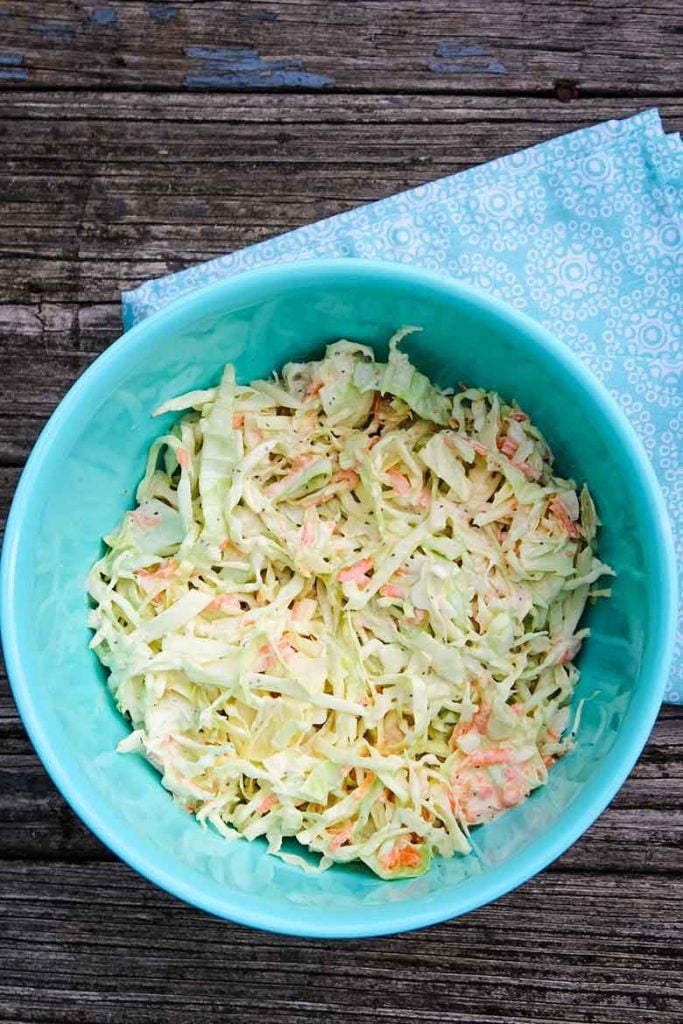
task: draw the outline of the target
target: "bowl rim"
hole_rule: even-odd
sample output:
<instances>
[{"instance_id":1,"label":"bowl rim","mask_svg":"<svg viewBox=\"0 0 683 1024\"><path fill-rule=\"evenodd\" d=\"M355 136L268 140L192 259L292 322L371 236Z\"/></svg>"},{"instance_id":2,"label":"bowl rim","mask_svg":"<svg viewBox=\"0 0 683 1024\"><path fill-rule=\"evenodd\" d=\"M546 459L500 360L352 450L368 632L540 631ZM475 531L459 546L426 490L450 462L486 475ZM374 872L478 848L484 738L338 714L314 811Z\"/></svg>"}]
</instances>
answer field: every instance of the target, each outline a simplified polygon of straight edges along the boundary
<instances>
[{"instance_id":1,"label":"bowl rim","mask_svg":"<svg viewBox=\"0 0 683 1024\"><path fill-rule=\"evenodd\" d=\"M57 789L93 833L128 865L167 892L218 917L273 932L308 938L359 938L396 933L432 925L472 911L517 888L567 850L599 816L626 779L647 740L662 701L672 655L675 634L677 586L673 540L664 499L651 464L636 433L616 401L570 348L529 316L469 284L409 265L349 257L332 259L307 259L280 263L223 278L181 296L131 328L98 356L72 385L49 418L33 448L22 473L8 515L0 565L0 615L3 650L12 691L23 722L36 751ZM87 783L63 769L56 746L42 724L22 662L20 627L12 599L24 514L56 436L93 385L102 381L112 366L124 365L132 354L154 343L154 328L173 323L179 313L200 312L207 301L224 294L227 302L264 297L270 288L310 282L311 274L318 283L355 277L426 288L451 298L472 302L528 336L575 380L619 436L642 491L653 525L653 550L663 570L657 583L660 602L655 646L659 657L650 674L657 684L642 698L639 717L610 752L616 761L613 772L603 772L589 799L584 798L567 819L567 811L542 835L508 861L482 874L469 897L459 898L459 886L445 890L437 909L392 902L348 921L306 920L306 916L244 906L242 894L227 887L220 899L166 869L143 851L134 835L114 831L107 820L108 814L86 793Z\"/></svg>"}]
</instances>

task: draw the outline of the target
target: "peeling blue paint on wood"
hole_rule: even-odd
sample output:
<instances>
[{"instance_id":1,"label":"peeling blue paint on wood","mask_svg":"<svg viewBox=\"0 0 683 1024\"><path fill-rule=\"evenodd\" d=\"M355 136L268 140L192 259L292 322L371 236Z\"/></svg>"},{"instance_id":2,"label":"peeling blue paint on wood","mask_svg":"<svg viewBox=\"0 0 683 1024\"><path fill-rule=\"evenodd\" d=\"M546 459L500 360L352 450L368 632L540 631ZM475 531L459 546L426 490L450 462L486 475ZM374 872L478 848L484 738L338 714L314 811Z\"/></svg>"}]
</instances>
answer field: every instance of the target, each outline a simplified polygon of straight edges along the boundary
<instances>
[{"instance_id":1,"label":"peeling blue paint on wood","mask_svg":"<svg viewBox=\"0 0 683 1024\"><path fill-rule=\"evenodd\" d=\"M74 29L70 26L58 23L50 23L37 20L28 23L28 31L41 34L46 36L58 38L72 39L75 35Z\"/></svg>"},{"instance_id":2,"label":"peeling blue paint on wood","mask_svg":"<svg viewBox=\"0 0 683 1024\"><path fill-rule=\"evenodd\" d=\"M486 64L470 64L432 60L428 65L428 69L433 72L444 74L508 74L506 66L501 62L497 60L492 60Z\"/></svg>"},{"instance_id":3,"label":"peeling blue paint on wood","mask_svg":"<svg viewBox=\"0 0 683 1024\"><path fill-rule=\"evenodd\" d=\"M467 43L460 41L440 42L435 48L434 56L449 59L473 56L482 57L490 57L491 55L485 48L476 43Z\"/></svg>"},{"instance_id":4,"label":"peeling blue paint on wood","mask_svg":"<svg viewBox=\"0 0 683 1024\"><path fill-rule=\"evenodd\" d=\"M115 23L117 19L116 12L110 8L104 7L96 7L90 13L89 20L96 25L109 25Z\"/></svg>"},{"instance_id":5,"label":"peeling blue paint on wood","mask_svg":"<svg viewBox=\"0 0 683 1024\"><path fill-rule=\"evenodd\" d=\"M148 4L147 9L151 17L158 21L167 22L172 20L176 17L178 12L177 8L170 4L165 4Z\"/></svg>"},{"instance_id":6,"label":"peeling blue paint on wood","mask_svg":"<svg viewBox=\"0 0 683 1024\"><path fill-rule=\"evenodd\" d=\"M0 80L5 81L24 81L28 79L28 70L19 66L23 63L23 54L17 53L0 53Z\"/></svg>"},{"instance_id":7,"label":"peeling blue paint on wood","mask_svg":"<svg viewBox=\"0 0 683 1024\"><path fill-rule=\"evenodd\" d=\"M334 79L327 76L310 73L306 70L301 59L296 57L277 59L263 58L258 50L238 47L214 47L193 45L185 47L186 56L202 61L201 71L188 74L183 83L188 88L307 88L318 89L334 84Z\"/></svg>"},{"instance_id":8,"label":"peeling blue paint on wood","mask_svg":"<svg viewBox=\"0 0 683 1024\"><path fill-rule=\"evenodd\" d=\"M434 49L432 58L428 63L428 69L433 72L443 74L508 74L506 66L479 43L460 40L452 40L439 43Z\"/></svg>"},{"instance_id":9,"label":"peeling blue paint on wood","mask_svg":"<svg viewBox=\"0 0 683 1024\"><path fill-rule=\"evenodd\" d=\"M193 45L185 47L185 52L187 56L220 62L243 61L250 59L260 59L258 51L250 48L240 47L220 47L210 46Z\"/></svg>"}]
</instances>

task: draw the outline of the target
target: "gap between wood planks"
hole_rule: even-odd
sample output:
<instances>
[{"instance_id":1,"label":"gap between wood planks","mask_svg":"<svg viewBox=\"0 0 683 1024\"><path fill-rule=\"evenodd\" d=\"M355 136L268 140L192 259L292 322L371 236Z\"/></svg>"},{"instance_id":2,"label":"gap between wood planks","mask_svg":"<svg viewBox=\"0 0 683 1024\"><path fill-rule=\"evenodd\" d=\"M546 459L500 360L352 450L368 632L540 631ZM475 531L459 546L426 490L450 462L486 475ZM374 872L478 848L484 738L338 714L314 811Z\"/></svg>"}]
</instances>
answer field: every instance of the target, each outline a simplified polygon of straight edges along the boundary
<instances>
[{"instance_id":1,"label":"gap between wood planks","mask_svg":"<svg viewBox=\"0 0 683 1024\"><path fill-rule=\"evenodd\" d=\"M545 88L497 89L493 87L479 88L459 84L457 88L450 89L415 86L398 89L391 87L329 87L319 90L282 86L252 90L202 87L189 90L179 90L177 85L164 86L129 84L94 83L86 86L54 86L46 83L32 82L21 85L0 85L0 96L20 95L30 92L59 96L63 95L122 94L126 95L155 96L173 95L222 97L257 96L306 96L311 97L338 96L430 96L448 99L463 97L526 99L550 99L562 104L569 104L577 100L605 99L618 98L648 101L656 95L674 99L683 97L683 88L663 88L659 83L605 87L585 87L572 80L562 79Z\"/></svg>"},{"instance_id":2,"label":"gap between wood planks","mask_svg":"<svg viewBox=\"0 0 683 1024\"><path fill-rule=\"evenodd\" d=\"M672 118L681 113L680 96L663 89L641 96L631 90L623 95L578 95L570 101L562 102L551 92L522 94L530 103L522 108L509 93L453 93L396 90L356 92L216 91L163 90L155 92L106 88L96 92L96 100L90 101L93 90L69 87L58 93L52 102L52 92L40 89L0 90L3 102L2 119L31 121L45 119L57 126L60 114L69 121L146 121L152 113L167 123L186 122L194 115L200 125L205 117L212 122L251 123L257 111L260 124L278 123L284 118L287 123L314 123L337 123L337 119L353 122L360 115L372 120L382 115L409 124L412 111L419 109L423 116L417 123L423 124L427 117L458 123L467 122L480 123L490 117L509 122L525 123L534 120L561 122L627 116L643 102L653 102L671 111ZM40 109L45 111L44 118L37 116ZM11 145L12 138L3 140Z\"/></svg>"}]
</instances>

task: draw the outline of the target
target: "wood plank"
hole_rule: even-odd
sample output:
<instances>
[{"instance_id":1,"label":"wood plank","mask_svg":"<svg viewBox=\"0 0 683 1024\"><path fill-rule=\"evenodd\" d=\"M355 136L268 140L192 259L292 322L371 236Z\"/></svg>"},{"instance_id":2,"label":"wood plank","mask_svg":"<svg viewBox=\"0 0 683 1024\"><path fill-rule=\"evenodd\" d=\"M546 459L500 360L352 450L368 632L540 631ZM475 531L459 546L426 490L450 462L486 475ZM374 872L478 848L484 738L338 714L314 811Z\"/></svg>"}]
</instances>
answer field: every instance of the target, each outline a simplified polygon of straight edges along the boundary
<instances>
[{"instance_id":1,"label":"wood plank","mask_svg":"<svg viewBox=\"0 0 683 1024\"><path fill-rule=\"evenodd\" d=\"M107 310L108 324L106 332L99 332L94 325L92 335L86 326L89 320L96 325L101 310L96 307L95 314L74 304L39 303L31 306L0 305L0 378L12 381L12 387L0 390L0 465L11 467L22 465L50 414L77 377L120 332L120 308L111 304ZM46 359L49 359L50 373L45 372ZM82 344L91 346L85 351L81 351Z\"/></svg>"},{"instance_id":2,"label":"wood plank","mask_svg":"<svg viewBox=\"0 0 683 1024\"><path fill-rule=\"evenodd\" d=\"M11 501L20 475L20 469L16 467L0 467L0 547L2 544L6 520L8 514ZM0 669L0 700L2 696L2 672Z\"/></svg>"},{"instance_id":3,"label":"wood plank","mask_svg":"<svg viewBox=\"0 0 683 1024\"><path fill-rule=\"evenodd\" d=\"M206 258L499 156L603 119L631 114L643 106L637 101L584 101L566 105L550 100L528 101L521 115L518 100L489 98L288 96L203 97L107 95L97 99L76 94L54 97L16 94L3 103L3 136L1 140L0 251L13 262L0 268L0 300L30 303L39 292L42 302L115 302L119 286ZM683 99L660 101L669 131L683 126Z\"/></svg>"},{"instance_id":4,"label":"wood plank","mask_svg":"<svg viewBox=\"0 0 683 1024\"><path fill-rule=\"evenodd\" d=\"M14 383L0 395L0 464L21 464L44 422L67 388L97 354L120 334L118 295L122 289L307 223L602 119L636 112L638 101L596 100L564 104L542 98L524 103L510 98L397 96L161 96L16 93L3 102L0 145L0 374ZM683 101L661 99L668 129L683 126ZM43 373L44 354L50 354L51 374Z\"/></svg>"},{"instance_id":5,"label":"wood plank","mask_svg":"<svg viewBox=\"0 0 683 1024\"><path fill-rule=\"evenodd\" d=\"M681 920L676 907L683 894L680 880L671 880L666 892L656 874L618 877L581 873L565 878L547 872L496 903L457 920L422 931L378 939L322 943L259 933L206 916L156 889L121 864L69 865L15 863L0 865L2 974L0 985L3 1021L104 1024L169 1022L234 1020L246 1024L328 1021L332 1024L423 1021L432 1024L641 1024L652 1021L671 1024L680 1019Z\"/></svg>"},{"instance_id":6,"label":"wood plank","mask_svg":"<svg viewBox=\"0 0 683 1024\"><path fill-rule=\"evenodd\" d=\"M174 1L168 4L111 0L105 4L44 0L38 8L29 0L5 0L2 10L2 43L5 59L0 69L0 85L13 88L101 88L208 89L383 90L549 92L569 78L582 90L634 94L681 89L679 39L682 9L672 0L626 0L618 5L608 0L563 0L557 3L546 0L498 0L493 18L488 5L467 0L370 0L273 0L267 3Z\"/></svg>"}]
</instances>

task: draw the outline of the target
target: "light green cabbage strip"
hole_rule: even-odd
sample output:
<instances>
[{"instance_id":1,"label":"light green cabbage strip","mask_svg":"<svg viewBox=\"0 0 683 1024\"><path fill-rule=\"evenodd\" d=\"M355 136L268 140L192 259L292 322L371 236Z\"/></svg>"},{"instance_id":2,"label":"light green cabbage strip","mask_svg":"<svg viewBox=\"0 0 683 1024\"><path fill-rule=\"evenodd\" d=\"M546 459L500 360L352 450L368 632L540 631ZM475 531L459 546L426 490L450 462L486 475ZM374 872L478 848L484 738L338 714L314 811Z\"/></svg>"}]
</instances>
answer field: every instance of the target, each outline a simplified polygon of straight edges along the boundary
<instances>
[{"instance_id":1,"label":"light green cabbage strip","mask_svg":"<svg viewBox=\"0 0 683 1024\"><path fill-rule=\"evenodd\" d=\"M233 429L235 378L233 367L226 366L218 391L206 417L202 422L202 443L199 455L198 486L203 518L203 536L208 544L220 546L227 536L223 502L231 482L236 460L236 446Z\"/></svg>"},{"instance_id":2,"label":"light green cabbage strip","mask_svg":"<svg viewBox=\"0 0 683 1024\"><path fill-rule=\"evenodd\" d=\"M579 673L573 662L588 631L580 625L586 600L609 592L591 586L610 570L596 557L597 514L588 489L554 476L549 447L519 408L480 388L447 395L414 368L397 344L412 328L392 338L387 363L376 362L372 349L351 341L336 342L320 361L286 365L280 377L241 387L228 366L219 385L166 401L156 412L184 414L151 448L134 510L126 514L90 575L92 646L108 669L112 694L135 728L119 749L148 757L179 804L227 839L264 837L271 852L308 871L359 859L384 879L414 876L427 870L432 859L469 851L469 830L517 804L546 780L549 766L570 747L569 706ZM281 846L289 837L321 858L317 865Z\"/></svg>"},{"instance_id":3,"label":"light green cabbage strip","mask_svg":"<svg viewBox=\"0 0 683 1024\"><path fill-rule=\"evenodd\" d=\"M388 364L360 362L357 366L354 374L354 382L360 393L369 391L395 396L403 401L422 418L444 425L448 423L452 405L451 400L423 374L416 370L405 353L401 352L398 347L399 342L409 334L421 330L415 327L407 327L396 333L390 342Z\"/></svg>"}]
</instances>

